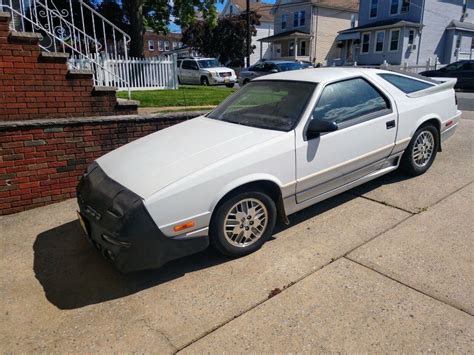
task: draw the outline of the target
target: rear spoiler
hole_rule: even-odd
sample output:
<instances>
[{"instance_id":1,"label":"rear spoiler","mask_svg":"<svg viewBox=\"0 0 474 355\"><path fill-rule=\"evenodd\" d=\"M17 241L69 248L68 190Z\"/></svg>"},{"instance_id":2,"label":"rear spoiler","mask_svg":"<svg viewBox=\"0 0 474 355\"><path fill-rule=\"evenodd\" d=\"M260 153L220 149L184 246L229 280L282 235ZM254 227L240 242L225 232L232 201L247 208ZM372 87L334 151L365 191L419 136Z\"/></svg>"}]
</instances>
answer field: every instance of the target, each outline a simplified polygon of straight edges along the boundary
<instances>
[{"instance_id":1,"label":"rear spoiler","mask_svg":"<svg viewBox=\"0 0 474 355\"><path fill-rule=\"evenodd\" d=\"M429 95L440 92L448 90L453 89L458 79L454 78L430 78L437 81L441 83L436 85L435 85L423 90L417 91L407 95L408 97L412 98L416 98Z\"/></svg>"}]
</instances>

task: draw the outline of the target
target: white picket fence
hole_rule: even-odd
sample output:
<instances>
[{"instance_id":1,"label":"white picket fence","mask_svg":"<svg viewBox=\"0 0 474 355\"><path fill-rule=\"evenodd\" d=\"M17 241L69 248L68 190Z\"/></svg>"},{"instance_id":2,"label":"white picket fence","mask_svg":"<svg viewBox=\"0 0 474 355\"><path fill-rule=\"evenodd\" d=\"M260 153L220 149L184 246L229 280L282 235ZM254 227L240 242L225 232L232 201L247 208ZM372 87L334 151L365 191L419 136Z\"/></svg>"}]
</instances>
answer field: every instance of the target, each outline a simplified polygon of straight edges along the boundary
<instances>
[{"instance_id":1,"label":"white picket fence","mask_svg":"<svg viewBox=\"0 0 474 355\"><path fill-rule=\"evenodd\" d=\"M105 54L99 54L91 61L73 56L69 60L70 65L76 68L94 71L95 86L109 86L116 87L119 91L132 90L178 89L177 68L177 59L176 55L172 55L148 58L127 58L119 56L115 59L108 58ZM116 76L127 78L127 82L116 80ZM100 66L95 64L100 62Z\"/></svg>"}]
</instances>

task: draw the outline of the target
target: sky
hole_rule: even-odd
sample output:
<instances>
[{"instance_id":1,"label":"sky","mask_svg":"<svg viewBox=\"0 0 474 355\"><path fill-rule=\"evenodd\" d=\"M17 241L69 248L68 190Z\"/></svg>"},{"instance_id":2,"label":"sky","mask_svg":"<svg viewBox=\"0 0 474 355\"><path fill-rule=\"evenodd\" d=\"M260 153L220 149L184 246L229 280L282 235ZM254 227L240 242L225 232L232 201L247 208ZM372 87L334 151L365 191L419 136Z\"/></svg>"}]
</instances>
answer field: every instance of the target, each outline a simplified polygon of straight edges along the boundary
<instances>
[{"instance_id":1,"label":"sky","mask_svg":"<svg viewBox=\"0 0 474 355\"><path fill-rule=\"evenodd\" d=\"M177 25L173 23L171 23L168 27L171 32L181 32L181 28ZM222 11L227 0L223 0L225 1L222 3L219 1L218 0L216 6L219 12L221 12ZM275 0L263 0L262 2L271 4L275 3Z\"/></svg>"}]
</instances>

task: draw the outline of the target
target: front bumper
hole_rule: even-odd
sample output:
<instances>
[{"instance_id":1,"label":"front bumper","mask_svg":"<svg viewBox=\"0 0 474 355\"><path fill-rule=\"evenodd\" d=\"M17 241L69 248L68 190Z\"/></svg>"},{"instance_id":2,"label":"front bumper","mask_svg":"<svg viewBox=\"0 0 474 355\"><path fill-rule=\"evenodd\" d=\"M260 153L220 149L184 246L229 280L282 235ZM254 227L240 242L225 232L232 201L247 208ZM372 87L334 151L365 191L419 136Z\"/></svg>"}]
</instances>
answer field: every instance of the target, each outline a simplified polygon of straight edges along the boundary
<instances>
[{"instance_id":1,"label":"front bumper","mask_svg":"<svg viewBox=\"0 0 474 355\"><path fill-rule=\"evenodd\" d=\"M237 77L235 76L223 77L215 76L211 76L209 79L211 84L218 85L231 84L235 84L237 81Z\"/></svg>"},{"instance_id":2,"label":"front bumper","mask_svg":"<svg viewBox=\"0 0 474 355\"><path fill-rule=\"evenodd\" d=\"M150 216L140 197L107 176L97 163L93 163L79 183L77 189L77 197L81 216L84 223L89 241L99 250L104 257L114 263L121 272L128 272L140 270L157 268L169 261L204 250L208 247L209 241L208 237L185 239L170 239L161 232Z\"/></svg>"}]
</instances>

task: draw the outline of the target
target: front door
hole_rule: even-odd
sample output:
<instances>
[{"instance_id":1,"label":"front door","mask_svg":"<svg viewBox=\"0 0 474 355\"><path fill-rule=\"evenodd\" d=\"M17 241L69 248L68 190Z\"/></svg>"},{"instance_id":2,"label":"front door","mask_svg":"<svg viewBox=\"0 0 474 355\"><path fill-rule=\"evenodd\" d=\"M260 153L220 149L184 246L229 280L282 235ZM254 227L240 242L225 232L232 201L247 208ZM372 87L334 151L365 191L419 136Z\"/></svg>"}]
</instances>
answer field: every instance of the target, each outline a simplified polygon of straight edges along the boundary
<instances>
[{"instance_id":1,"label":"front door","mask_svg":"<svg viewBox=\"0 0 474 355\"><path fill-rule=\"evenodd\" d=\"M296 142L297 177L296 198L297 203L301 203L356 180L379 169L394 147L398 122L396 109L387 94L364 78L358 77L333 83L327 85L322 89L314 110L312 119L333 121L337 124L338 130L322 134L315 138L297 137Z\"/></svg>"},{"instance_id":2,"label":"front door","mask_svg":"<svg viewBox=\"0 0 474 355\"><path fill-rule=\"evenodd\" d=\"M273 46L274 54L273 52L273 57L276 58L281 58L281 53L282 47L281 43L274 43Z\"/></svg>"}]
</instances>

